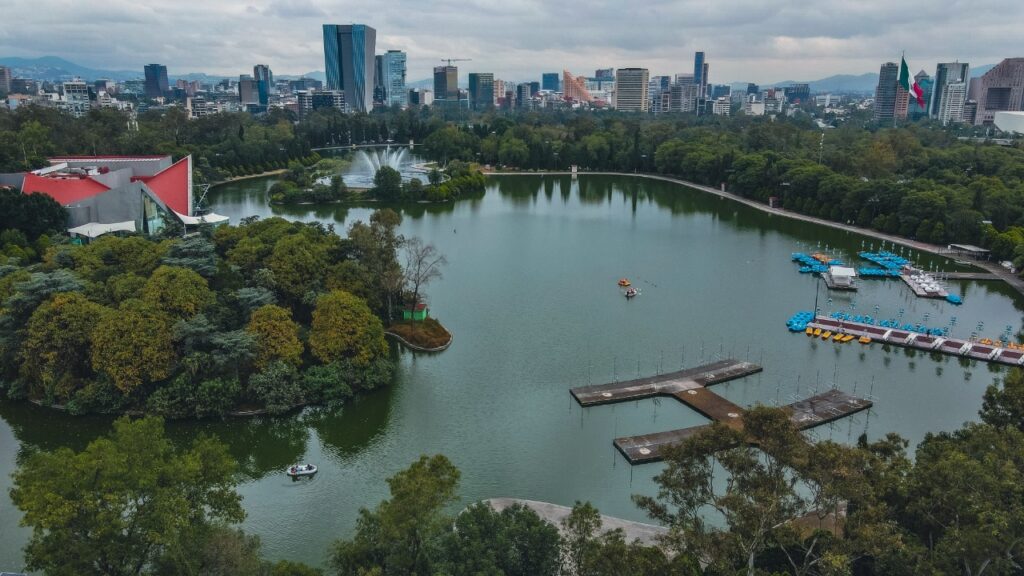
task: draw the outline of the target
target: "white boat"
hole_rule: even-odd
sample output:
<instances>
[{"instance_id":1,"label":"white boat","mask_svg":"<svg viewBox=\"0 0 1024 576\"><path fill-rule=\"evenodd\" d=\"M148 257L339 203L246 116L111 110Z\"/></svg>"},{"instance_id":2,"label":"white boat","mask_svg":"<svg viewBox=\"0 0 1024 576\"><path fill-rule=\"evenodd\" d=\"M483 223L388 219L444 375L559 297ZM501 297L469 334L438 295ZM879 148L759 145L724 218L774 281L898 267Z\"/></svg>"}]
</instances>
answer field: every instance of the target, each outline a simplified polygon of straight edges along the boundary
<instances>
[{"instance_id":1,"label":"white boat","mask_svg":"<svg viewBox=\"0 0 1024 576\"><path fill-rule=\"evenodd\" d=\"M632 298L638 295L639 293L638 289L634 288L630 288L625 291L625 295L627 299Z\"/></svg>"},{"instance_id":2,"label":"white boat","mask_svg":"<svg viewBox=\"0 0 1024 576\"><path fill-rule=\"evenodd\" d=\"M316 474L318 470L317 466L310 464L297 464L290 467L285 471L287 475L293 478L297 478L305 476L312 476Z\"/></svg>"}]
</instances>

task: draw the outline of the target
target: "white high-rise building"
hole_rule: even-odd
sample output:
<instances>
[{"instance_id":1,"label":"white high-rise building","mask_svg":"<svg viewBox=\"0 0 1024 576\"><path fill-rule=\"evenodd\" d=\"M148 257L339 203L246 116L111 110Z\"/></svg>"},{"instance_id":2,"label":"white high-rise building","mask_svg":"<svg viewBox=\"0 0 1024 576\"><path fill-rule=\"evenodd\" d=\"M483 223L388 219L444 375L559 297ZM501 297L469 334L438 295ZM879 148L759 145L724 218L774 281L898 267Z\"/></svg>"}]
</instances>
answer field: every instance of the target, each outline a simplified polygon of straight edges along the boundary
<instances>
[{"instance_id":1,"label":"white high-rise building","mask_svg":"<svg viewBox=\"0 0 1024 576\"><path fill-rule=\"evenodd\" d=\"M967 90L968 86L966 82L953 82L944 84L939 104L939 108L936 118L944 125L963 122L964 104L966 100Z\"/></svg>"},{"instance_id":2,"label":"white high-rise building","mask_svg":"<svg viewBox=\"0 0 1024 576\"><path fill-rule=\"evenodd\" d=\"M647 112L649 101L649 70L644 68L622 68L615 71L616 77L614 107L622 111L628 111Z\"/></svg>"},{"instance_id":3,"label":"white high-rise building","mask_svg":"<svg viewBox=\"0 0 1024 576\"><path fill-rule=\"evenodd\" d=\"M75 118L80 118L85 116L88 112L90 108L89 91L88 86L84 81L78 80L63 82L63 97L61 101L61 107Z\"/></svg>"}]
</instances>

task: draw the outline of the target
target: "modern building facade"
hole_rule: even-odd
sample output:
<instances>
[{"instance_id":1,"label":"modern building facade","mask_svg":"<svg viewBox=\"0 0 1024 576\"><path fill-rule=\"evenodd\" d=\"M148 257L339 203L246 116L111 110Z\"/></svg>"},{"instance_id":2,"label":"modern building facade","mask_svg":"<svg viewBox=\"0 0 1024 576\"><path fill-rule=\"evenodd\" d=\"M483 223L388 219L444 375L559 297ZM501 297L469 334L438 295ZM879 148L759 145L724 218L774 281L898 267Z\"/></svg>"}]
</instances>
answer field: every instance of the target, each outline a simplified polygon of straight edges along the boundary
<instances>
[{"instance_id":1,"label":"modern building facade","mask_svg":"<svg viewBox=\"0 0 1024 576\"><path fill-rule=\"evenodd\" d=\"M155 98L165 96L169 90L169 85L166 66L158 64L149 64L144 67L145 81L145 96L149 98Z\"/></svg>"},{"instance_id":2,"label":"modern building facade","mask_svg":"<svg viewBox=\"0 0 1024 576\"><path fill-rule=\"evenodd\" d=\"M585 78L579 76L575 76L566 70L563 70L563 97L566 101L573 102L590 103L593 99L591 94L586 86Z\"/></svg>"},{"instance_id":3,"label":"modern building facade","mask_svg":"<svg viewBox=\"0 0 1024 576\"><path fill-rule=\"evenodd\" d=\"M486 110L494 107L495 99L495 83L493 73L469 73L469 95L470 105L473 110Z\"/></svg>"},{"instance_id":4,"label":"modern building facade","mask_svg":"<svg viewBox=\"0 0 1024 576\"><path fill-rule=\"evenodd\" d=\"M700 51L695 52L693 78L698 91L698 98L702 99L707 96L707 86L708 80L707 75L708 69L705 57L705 52Z\"/></svg>"},{"instance_id":5,"label":"modern building facade","mask_svg":"<svg viewBox=\"0 0 1024 576\"><path fill-rule=\"evenodd\" d=\"M321 109L332 108L343 112L346 109L344 92L339 90L329 91L300 91L296 93L298 113L300 120L305 118L308 114L316 110Z\"/></svg>"},{"instance_id":6,"label":"modern building facade","mask_svg":"<svg viewBox=\"0 0 1024 576\"><path fill-rule=\"evenodd\" d=\"M238 85L239 102L244 105L249 104L259 104L258 83L251 75L240 75Z\"/></svg>"},{"instance_id":7,"label":"modern building facade","mask_svg":"<svg viewBox=\"0 0 1024 576\"><path fill-rule=\"evenodd\" d=\"M408 92L408 102L410 106L428 106L432 104L434 99L432 90L427 89L413 89Z\"/></svg>"},{"instance_id":8,"label":"modern building facade","mask_svg":"<svg viewBox=\"0 0 1024 576\"><path fill-rule=\"evenodd\" d=\"M347 109L354 112L365 112L372 108L375 64L375 28L362 24L342 25L324 24L323 29L326 79L327 89L344 91Z\"/></svg>"},{"instance_id":9,"label":"modern building facade","mask_svg":"<svg viewBox=\"0 0 1024 576\"><path fill-rule=\"evenodd\" d=\"M62 83L63 96L60 105L61 108L75 118L81 118L88 114L90 107L90 101L88 85L83 81L77 80Z\"/></svg>"},{"instance_id":10,"label":"modern building facade","mask_svg":"<svg viewBox=\"0 0 1024 576\"><path fill-rule=\"evenodd\" d=\"M268 65L262 64L256 64L253 70L253 78L256 84L256 102L261 105L265 106L269 104L269 98L273 85L273 78L272 73Z\"/></svg>"},{"instance_id":11,"label":"modern building facade","mask_svg":"<svg viewBox=\"0 0 1024 576\"><path fill-rule=\"evenodd\" d=\"M616 71L615 86L615 109L622 111L648 112L649 103L649 71L645 68L621 68Z\"/></svg>"},{"instance_id":12,"label":"modern building facade","mask_svg":"<svg viewBox=\"0 0 1024 576\"><path fill-rule=\"evenodd\" d=\"M10 68L2 66L0 66L0 95L5 95L11 93L11 86L12 74Z\"/></svg>"},{"instance_id":13,"label":"modern building facade","mask_svg":"<svg viewBox=\"0 0 1024 576\"><path fill-rule=\"evenodd\" d=\"M380 101L388 106L406 107L408 103L408 93L406 88L407 66L407 56L405 52L398 50L388 50L385 54L378 56L379 64L379 84L381 92Z\"/></svg>"},{"instance_id":14,"label":"modern building facade","mask_svg":"<svg viewBox=\"0 0 1024 576\"><path fill-rule=\"evenodd\" d=\"M806 103L810 98L810 90L809 85L804 83L805 84L795 84L783 88L784 96L789 104L795 104Z\"/></svg>"},{"instance_id":15,"label":"modern building facade","mask_svg":"<svg viewBox=\"0 0 1024 576\"><path fill-rule=\"evenodd\" d=\"M952 123L960 123L964 121L964 108L966 101L968 83L962 82L948 82L944 83L942 93L938 99L939 103L939 109L935 117L939 121L944 125Z\"/></svg>"},{"instance_id":16,"label":"modern building facade","mask_svg":"<svg viewBox=\"0 0 1024 576\"><path fill-rule=\"evenodd\" d=\"M1024 58L1009 58L1004 60L983 75L978 88L977 109L975 124L993 124L996 112L1017 111L1024 111Z\"/></svg>"},{"instance_id":17,"label":"modern building facade","mask_svg":"<svg viewBox=\"0 0 1024 576\"><path fill-rule=\"evenodd\" d=\"M542 73L542 89L546 91L557 92L561 91L558 73L553 72L551 73Z\"/></svg>"},{"instance_id":18,"label":"modern building facade","mask_svg":"<svg viewBox=\"0 0 1024 576\"><path fill-rule=\"evenodd\" d=\"M939 118L939 112L943 107L943 98L947 95L946 85L953 83L969 83L969 67L968 63L951 62L953 63L941 63L937 64L932 90L932 97L929 103L930 116L937 119ZM962 108L963 102L952 105L952 108Z\"/></svg>"},{"instance_id":19,"label":"modern building facade","mask_svg":"<svg viewBox=\"0 0 1024 576\"><path fill-rule=\"evenodd\" d=\"M934 81L923 69L914 76L914 80L922 91L922 97L924 104L923 108L918 104L915 97L910 103L910 111L909 116L913 119L917 119L930 116L930 103L932 98Z\"/></svg>"},{"instance_id":20,"label":"modern building facade","mask_svg":"<svg viewBox=\"0 0 1024 576\"><path fill-rule=\"evenodd\" d=\"M874 120L880 124L893 124L895 120L899 66L891 61L881 65L878 83L876 87L874 106Z\"/></svg>"},{"instance_id":21,"label":"modern building facade","mask_svg":"<svg viewBox=\"0 0 1024 576\"><path fill-rule=\"evenodd\" d=\"M433 83L434 102L441 101L458 101L459 96L458 85L458 67L449 65L447 66L439 66L434 68Z\"/></svg>"}]
</instances>

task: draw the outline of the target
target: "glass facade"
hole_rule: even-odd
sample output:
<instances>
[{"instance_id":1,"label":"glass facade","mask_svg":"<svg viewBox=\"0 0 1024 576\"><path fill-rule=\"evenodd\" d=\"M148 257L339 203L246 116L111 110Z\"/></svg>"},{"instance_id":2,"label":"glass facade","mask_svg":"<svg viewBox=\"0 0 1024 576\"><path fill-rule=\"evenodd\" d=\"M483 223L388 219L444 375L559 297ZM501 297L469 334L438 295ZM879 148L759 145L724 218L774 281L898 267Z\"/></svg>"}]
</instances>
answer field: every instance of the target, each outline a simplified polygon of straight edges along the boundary
<instances>
[{"instance_id":1,"label":"glass facade","mask_svg":"<svg viewBox=\"0 0 1024 576\"><path fill-rule=\"evenodd\" d=\"M407 107L408 97L406 87L406 53L398 50L390 50L381 57L382 61L381 71L384 94L384 102L389 106Z\"/></svg>"},{"instance_id":2,"label":"glass facade","mask_svg":"<svg viewBox=\"0 0 1024 576\"><path fill-rule=\"evenodd\" d=\"M340 90L344 92L346 104L351 111L365 112L372 106L374 82L375 58L375 29L365 25L334 25L324 24L323 28L324 38L325 68L328 90Z\"/></svg>"}]
</instances>

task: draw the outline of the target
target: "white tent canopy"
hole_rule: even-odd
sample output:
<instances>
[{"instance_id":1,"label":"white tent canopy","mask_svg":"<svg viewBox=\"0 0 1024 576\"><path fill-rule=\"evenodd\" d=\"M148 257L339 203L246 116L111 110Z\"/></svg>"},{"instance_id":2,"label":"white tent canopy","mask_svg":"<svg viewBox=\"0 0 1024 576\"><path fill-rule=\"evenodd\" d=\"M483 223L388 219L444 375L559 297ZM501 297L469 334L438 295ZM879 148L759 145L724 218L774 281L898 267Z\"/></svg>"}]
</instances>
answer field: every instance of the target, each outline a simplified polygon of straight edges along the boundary
<instances>
[{"instance_id":1,"label":"white tent canopy","mask_svg":"<svg viewBox=\"0 0 1024 576\"><path fill-rule=\"evenodd\" d=\"M200 216L189 216L176 212L175 215L186 225L213 224L220 224L229 221L229 217L211 213Z\"/></svg>"},{"instance_id":2,"label":"white tent canopy","mask_svg":"<svg viewBox=\"0 0 1024 576\"><path fill-rule=\"evenodd\" d=\"M68 229L70 234L94 238L107 233L123 231L124 232L135 232L136 228L135 221L124 221L126 222L108 223L101 223L91 222L87 224Z\"/></svg>"}]
</instances>

